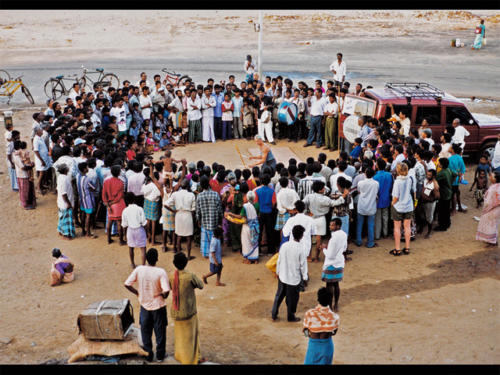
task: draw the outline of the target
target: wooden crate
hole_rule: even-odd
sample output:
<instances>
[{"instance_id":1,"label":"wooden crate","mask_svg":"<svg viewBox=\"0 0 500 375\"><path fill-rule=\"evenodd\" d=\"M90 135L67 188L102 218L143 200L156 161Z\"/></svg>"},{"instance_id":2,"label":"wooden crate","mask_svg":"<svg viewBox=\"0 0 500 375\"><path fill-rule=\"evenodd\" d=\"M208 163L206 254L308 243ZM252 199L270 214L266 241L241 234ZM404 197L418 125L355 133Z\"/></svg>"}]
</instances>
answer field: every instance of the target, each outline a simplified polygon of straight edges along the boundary
<instances>
[{"instance_id":1,"label":"wooden crate","mask_svg":"<svg viewBox=\"0 0 500 375\"><path fill-rule=\"evenodd\" d=\"M86 339L97 340L124 340L127 331L134 322L133 311L129 299L123 299L121 300L106 300L93 303L86 308L83 312L79 314L77 322L80 333L83 333Z\"/></svg>"}]
</instances>

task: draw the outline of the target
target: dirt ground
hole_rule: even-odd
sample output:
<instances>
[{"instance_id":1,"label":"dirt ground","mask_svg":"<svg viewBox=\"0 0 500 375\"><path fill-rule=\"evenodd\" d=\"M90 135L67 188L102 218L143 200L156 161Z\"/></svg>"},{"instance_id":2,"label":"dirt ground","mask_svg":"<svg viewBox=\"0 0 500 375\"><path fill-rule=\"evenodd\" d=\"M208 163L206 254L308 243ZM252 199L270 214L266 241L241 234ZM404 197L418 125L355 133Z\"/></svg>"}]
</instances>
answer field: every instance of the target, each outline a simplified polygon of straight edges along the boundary
<instances>
[{"instance_id":1,"label":"dirt ground","mask_svg":"<svg viewBox=\"0 0 500 375\"><path fill-rule=\"evenodd\" d=\"M488 248L474 240L477 223L472 217L481 215L467 187L461 187L462 197L469 210L452 216L452 227L447 233L436 233L428 241L419 236L413 243L411 255L396 258L387 253L394 246L391 239L377 241L380 247L372 249L350 245L353 250L352 261L346 264L344 279L341 284L340 313L340 329L335 338L334 364L494 364L500 361L499 329L500 323L498 292L500 276L500 250ZM127 246L107 245L103 229L97 230L99 238L91 240L78 237L71 241L64 241L56 234L57 218L56 197L51 194L37 197L38 208L30 212L20 208L18 195L11 191L5 164L2 164L0 183L1 199L0 234L3 244L0 248L0 299L2 306L0 313L0 364L37 364L53 361L64 362L68 357L66 349L77 337L76 316L93 301L128 298L132 301L137 327L139 307L137 299L122 286L130 271ZM244 265L240 255L224 249L222 280L227 287L215 287L213 278L197 295L202 355L213 362L227 364L299 364L303 362L308 340L302 335L300 323L285 322L286 306L282 304L279 323L271 323L270 313L277 284L275 277L264 265L268 258L263 256L259 265ZM202 158L207 162L218 161L235 166L241 163L233 148L237 144L244 155L255 143L241 140L189 146L174 150L174 157L187 157L191 162ZM50 287L48 282L52 247L58 247L76 263L75 282L58 287ZM321 264L309 263L311 283L300 297L297 315L302 318L306 310L316 305L316 291L321 285ZM195 258L186 268L200 276L208 271L208 263L194 247ZM282 141L277 146L288 146L300 158L317 155L317 149ZM15 112L14 123L24 136L28 134L31 112ZM171 273L173 253L160 253L159 265ZM167 354L173 356L173 327L170 321L167 331ZM467 180L472 181L473 165L468 164ZM5 153L5 144L1 141L0 152Z\"/></svg>"}]
</instances>

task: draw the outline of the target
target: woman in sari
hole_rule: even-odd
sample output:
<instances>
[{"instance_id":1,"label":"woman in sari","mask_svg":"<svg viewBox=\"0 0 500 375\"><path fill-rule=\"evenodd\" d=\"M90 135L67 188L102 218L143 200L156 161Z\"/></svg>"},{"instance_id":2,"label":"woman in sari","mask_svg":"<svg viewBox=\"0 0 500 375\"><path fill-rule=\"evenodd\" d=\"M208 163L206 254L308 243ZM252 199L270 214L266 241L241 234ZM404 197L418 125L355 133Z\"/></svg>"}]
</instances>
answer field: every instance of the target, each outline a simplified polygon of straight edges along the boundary
<instances>
[{"instance_id":1,"label":"woman in sari","mask_svg":"<svg viewBox=\"0 0 500 375\"><path fill-rule=\"evenodd\" d=\"M55 259L52 265L51 272L51 277L50 286L56 286L62 283L68 283L74 280L74 275L73 273L74 265L68 257L64 256L58 248L54 248L52 251L52 255Z\"/></svg>"},{"instance_id":2,"label":"woman in sari","mask_svg":"<svg viewBox=\"0 0 500 375\"><path fill-rule=\"evenodd\" d=\"M255 201L255 194L253 191L249 191L246 196L248 202L244 204L240 215L234 214L230 212L227 215L236 219L243 220L243 225L241 233L242 254L245 259L243 262L247 264L254 263L258 263L259 255L259 232L258 211L259 205Z\"/></svg>"},{"instance_id":3,"label":"woman in sari","mask_svg":"<svg viewBox=\"0 0 500 375\"><path fill-rule=\"evenodd\" d=\"M485 193L484 204L476 235L476 240L486 242L490 246L497 246L498 242L498 225L500 221L500 173L494 172L496 173L488 175L492 184Z\"/></svg>"},{"instance_id":4,"label":"woman in sari","mask_svg":"<svg viewBox=\"0 0 500 375\"><path fill-rule=\"evenodd\" d=\"M175 269L174 273L169 277L169 281L172 288L172 296L171 317L175 321L174 328L174 341L175 349L174 358L183 364L197 364L206 361L200 354L200 345L195 290L196 288L203 289L203 281L194 274L185 270L188 260L187 256L183 252L179 252L174 255L173 262Z\"/></svg>"},{"instance_id":5,"label":"woman in sari","mask_svg":"<svg viewBox=\"0 0 500 375\"><path fill-rule=\"evenodd\" d=\"M475 49L476 50L480 49L483 43L483 39L485 38L485 29L484 20L480 20L480 25L475 29L476 37L474 41L473 46L471 49Z\"/></svg>"}]
</instances>

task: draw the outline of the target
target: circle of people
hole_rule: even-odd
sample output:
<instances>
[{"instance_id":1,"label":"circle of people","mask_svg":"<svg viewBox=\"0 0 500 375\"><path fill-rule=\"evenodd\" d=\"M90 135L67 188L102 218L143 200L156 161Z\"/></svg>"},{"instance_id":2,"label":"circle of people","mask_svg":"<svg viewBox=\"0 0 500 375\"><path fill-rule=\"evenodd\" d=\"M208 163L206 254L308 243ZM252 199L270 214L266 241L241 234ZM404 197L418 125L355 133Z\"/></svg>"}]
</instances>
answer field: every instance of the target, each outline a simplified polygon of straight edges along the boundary
<instances>
[{"instance_id":1,"label":"circle of people","mask_svg":"<svg viewBox=\"0 0 500 375\"><path fill-rule=\"evenodd\" d=\"M246 79L237 86L233 75L218 85L208 78L206 87L186 80L182 86L163 85L159 75L155 75L152 95L146 73L134 86L125 80L122 87L105 90L97 84L91 93L75 84L64 104L49 100L45 112L34 113L31 137L34 163L19 132L9 124L6 131L7 159L12 190L19 191L21 205L26 209L36 208L36 190L43 195L49 190L57 191L58 221L57 231L62 238L70 240L76 236L76 226L81 227L83 237L94 238L98 222L104 222L108 243L117 235L121 246L127 244L133 273L126 283L141 300L141 331L144 314L147 352L152 356L150 339L153 323L163 319L156 311L173 285L176 312L179 308L179 282L196 277L187 272L184 279L176 272L170 283L162 281L160 291L145 305L147 298L131 287L132 282L149 275L143 268L155 265L158 255L146 253L147 242L161 245L165 253L171 245L177 257L186 242L186 262L196 257L191 254L192 241L199 244L201 256L210 260L209 272L202 277L204 284L213 274L217 276L216 285L222 286L222 244L240 253L245 264L257 264L262 255L273 255L278 286L270 318L276 322L280 304L286 297L287 321L300 321L295 314L299 298L309 279L308 262L319 262L323 253L322 279L327 285L318 292L319 306L305 314L304 329L310 340L307 358L310 363L331 362L333 348L328 347L326 356L320 355L325 346L313 346L323 341L321 326L332 327L329 338L338 327L338 303L345 262L354 251L347 249L349 237L358 246L363 246L363 236L366 231L366 248L376 247L379 239L394 236L394 248L388 252L395 256L410 254L410 242L427 227L425 238L430 237L433 230L446 231L451 226L450 213L461 211L460 188L466 169L461 153L468 133L457 118L442 134L440 144L432 142L431 131L425 118L418 130L412 129L404 110L386 120L360 116L360 131L349 153L341 150L338 160L328 159L325 152L301 162L277 163L265 140L274 145L274 133L291 141L307 138L306 147L314 142L328 150L338 149L336 133L339 108L351 85L345 81L345 64L340 53L330 67L334 77L325 90L320 79L313 88L300 81L296 89L290 79L267 77L261 82L249 55L245 63ZM255 139L262 153L249 168L228 170L223 164L175 160L171 150L189 143L223 141L234 138ZM497 244L497 212L499 192L500 135L491 164L484 154L477 168L473 185L478 205L486 202L476 238L491 244ZM71 281L73 264L57 250L52 275L52 284ZM277 123L277 108L284 100L296 103L299 113L294 126ZM201 361L197 339L189 343L188 354L177 355L189 364ZM134 248L141 249L141 267L135 267ZM181 330L198 330L195 320ZM362 85L357 83L354 94L364 96ZM161 339L157 358L162 359L165 354ZM163 154L156 162L152 153L162 150ZM177 271L185 268L184 260L178 260ZM198 278L193 285L203 288ZM65 265L72 268L65 277ZM163 242L156 242L160 233Z\"/></svg>"}]
</instances>

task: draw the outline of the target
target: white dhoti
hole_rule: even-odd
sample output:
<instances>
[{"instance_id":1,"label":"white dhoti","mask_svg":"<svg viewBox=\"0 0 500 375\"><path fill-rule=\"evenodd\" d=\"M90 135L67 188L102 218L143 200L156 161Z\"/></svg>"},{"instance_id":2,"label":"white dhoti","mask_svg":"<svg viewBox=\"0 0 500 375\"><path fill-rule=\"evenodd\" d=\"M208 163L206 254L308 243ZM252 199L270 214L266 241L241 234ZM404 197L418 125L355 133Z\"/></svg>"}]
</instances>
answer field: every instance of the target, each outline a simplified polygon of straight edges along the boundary
<instances>
[{"instance_id":1,"label":"white dhoti","mask_svg":"<svg viewBox=\"0 0 500 375\"><path fill-rule=\"evenodd\" d=\"M318 235L322 236L326 235L326 220L325 216L319 216L321 217L314 218L314 222L316 235Z\"/></svg>"},{"instance_id":2,"label":"white dhoti","mask_svg":"<svg viewBox=\"0 0 500 375\"><path fill-rule=\"evenodd\" d=\"M189 211L177 211L175 217L175 234L179 236L183 236L184 237L193 235L194 228L193 221L192 213Z\"/></svg>"},{"instance_id":3,"label":"white dhoti","mask_svg":"<svg viewBox=\"0 0 500 375\"><path fill-rule=\"evenodd\" d=\"M258 127L258 135L265 141L267 138L267 142L272 142L274 141L273 134L273 124L270 120L267 124L262 124L259 120Z\"/></svg>"},{"instance_id":4,"label":"white dhoti","mask_svg":"<svg viewBox=\"0 0 500 375\"><path fill-rule=\"evenodd\" d=\"M214 127L214 117L212 116L203 116L202 119L202 127L203 141L210 141L215 142Z\"/></svg>"}]
</instances>

